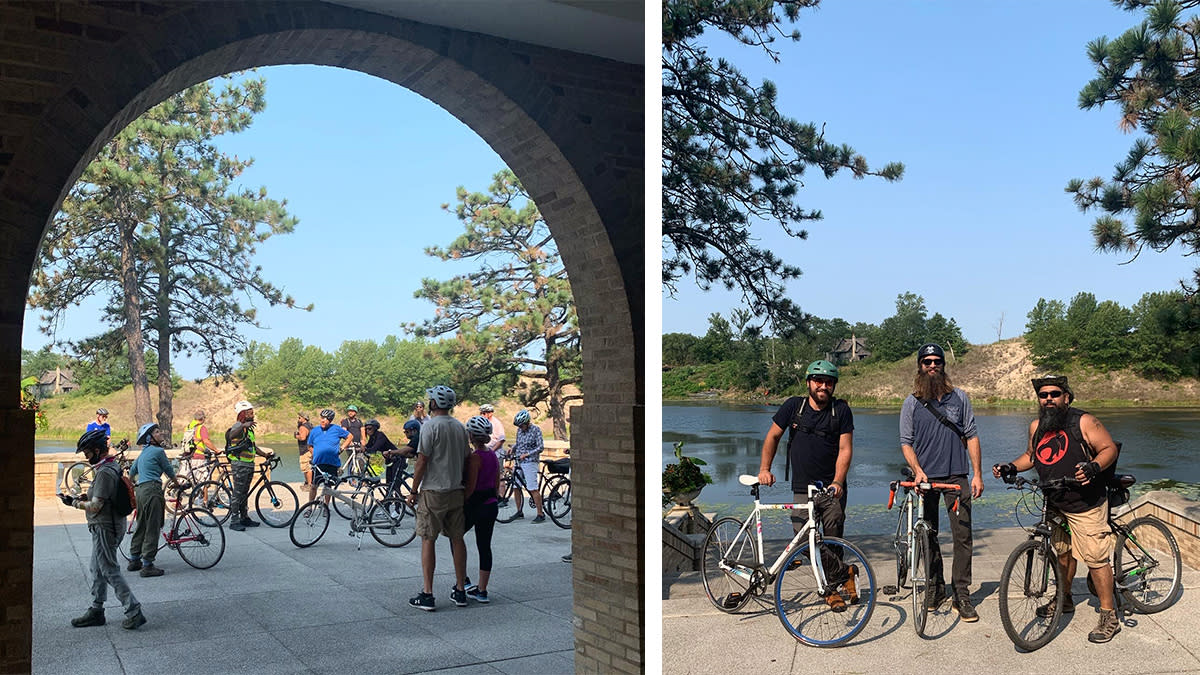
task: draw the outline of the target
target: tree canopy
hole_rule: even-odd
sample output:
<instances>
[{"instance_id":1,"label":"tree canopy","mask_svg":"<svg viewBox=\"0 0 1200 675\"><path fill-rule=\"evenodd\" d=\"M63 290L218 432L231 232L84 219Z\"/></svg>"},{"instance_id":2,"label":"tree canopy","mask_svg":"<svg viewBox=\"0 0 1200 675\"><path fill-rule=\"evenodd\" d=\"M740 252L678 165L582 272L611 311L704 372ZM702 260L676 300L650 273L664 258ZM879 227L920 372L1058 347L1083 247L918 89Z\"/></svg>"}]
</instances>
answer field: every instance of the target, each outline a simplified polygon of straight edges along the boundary
<instances>
[{"instance_id":1,"label":"tree canopy","mask_svg":"<svg viewBox=\"0 0 1200 675\"><path fill-rule=\"evenodd\" d=\"M710 57L700 37L709 29L722 32L748 47L760 49L778 62L780 53L771 46L778 36L798 41L799 32L784 33L784 24L797 22L801 10L817 6L820 0L664 0L662 25L663 177L663 251L662 284L672 294L679 280L690 274L705 291L717 283L741 291L750 310L775 324L778 332L802 325L804 316L785 294L785 281L799 277L802 271L755 242L750 226L760 222L777 223L788 235L802 240L808 236L801 224L821 218L821 211L802 206L797 199L807 170L814 169L827 178L846 170L857 179L872 175L895 181L903 175L903 165L894 162L875 172L850 146L826 140L823 127L790 118L776 108L777 88L770 80L755 85L729 61Z\"/></svg>"}]
</instances>

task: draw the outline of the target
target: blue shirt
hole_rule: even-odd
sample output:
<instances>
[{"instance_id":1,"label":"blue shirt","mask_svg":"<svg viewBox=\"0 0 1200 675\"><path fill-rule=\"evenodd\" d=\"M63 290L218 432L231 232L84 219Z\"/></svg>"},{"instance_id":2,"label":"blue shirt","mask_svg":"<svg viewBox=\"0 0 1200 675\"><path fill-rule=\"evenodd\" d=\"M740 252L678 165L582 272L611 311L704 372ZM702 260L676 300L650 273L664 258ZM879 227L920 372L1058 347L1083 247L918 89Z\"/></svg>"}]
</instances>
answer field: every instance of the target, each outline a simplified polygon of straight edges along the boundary
<instances>
[{"instance_id":1,"label":"blue shirt","mask_svg":"<svg viewBox=\"0 0 1200 675\"><path fill-rule=\"evenodd\" d=\"M130 478L137 484L162 481L160 476L164 473L173 478L175 473L168 460L164 449L157 446L149 445L144 447L142 451L130 467Z\"/></svg>"},{"instance_id":2,"label":"blue shirt","mask_svg":"<svg viewBox=\"0 0 1200 675\"><path fill-rule=\"evenodd\" d=\"M936 478L970 474L971 466L968 452L957 434L939 421L933 414L926 410L911 393L903 402L900 417L900 443L913 447L919 464L929 478ZM977 426L969 398L964 390L956 388L934 404L949 420L957 425L968 439L978 436Z\"/></svg>"},{"instance_id":3,"label":"blue shirt","mask_svg":"<svg viewBox=\"0 0 1200 675\"><path fill-rule=\"evenodd\" d=\"M340 441L350 436L349 432L343 427L331 424L328 429L323 429L319 426L315 427L308 436L308 445L313 448L312 465L326 464L340 467Z\"/></svg>"},{"instance_id":4,"label":"blue shirt","mask_svg":"<svg viewBox=\"0 0 1200 675\"><path fill-rule=\"evenodd\" d=\"M94 430L101 429L105 432L106 437L111 437L111 428L109 423L100 424L94 421L88 424L84 432L90 432Z\"/></svg>"}]
</instances>

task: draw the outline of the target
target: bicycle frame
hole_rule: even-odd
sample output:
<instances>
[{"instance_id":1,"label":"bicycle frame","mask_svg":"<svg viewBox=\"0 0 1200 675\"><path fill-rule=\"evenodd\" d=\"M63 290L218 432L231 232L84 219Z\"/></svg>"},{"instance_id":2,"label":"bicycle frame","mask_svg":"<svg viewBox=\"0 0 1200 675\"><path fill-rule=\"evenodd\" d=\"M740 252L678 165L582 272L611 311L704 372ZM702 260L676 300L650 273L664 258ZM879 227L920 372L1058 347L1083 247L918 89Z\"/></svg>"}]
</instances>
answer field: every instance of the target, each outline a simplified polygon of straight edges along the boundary
<instances>
[{"instance_id":1,"label":"bicycle frame","mask_svg":"<svg viewBox=\"0 0 1200 675\"><path fill-rule=\"evenodd\" d=\"M809 484L808 489L809 502L805 504L764 504L760 501L757 486L752 489L754 501L753 519L748 518L732 541L736 542L742 533L754 522L756 530L757 551L758 557L756 563L766 571L769 578L774 578L792 553L806 537L811 550L816 551L820 539L819 528L814 516L813 496L821 489ZM770 510L796 510L801 509L807 511L807 523L796 533L770 567L764 567L762 524L762 512ZM828 584L819 555L810 555L809 562L815 576L823 590ZM752 574L744 570L729 568L723 559L720 567L748 578Z\"/></svg>"}]
</instances>

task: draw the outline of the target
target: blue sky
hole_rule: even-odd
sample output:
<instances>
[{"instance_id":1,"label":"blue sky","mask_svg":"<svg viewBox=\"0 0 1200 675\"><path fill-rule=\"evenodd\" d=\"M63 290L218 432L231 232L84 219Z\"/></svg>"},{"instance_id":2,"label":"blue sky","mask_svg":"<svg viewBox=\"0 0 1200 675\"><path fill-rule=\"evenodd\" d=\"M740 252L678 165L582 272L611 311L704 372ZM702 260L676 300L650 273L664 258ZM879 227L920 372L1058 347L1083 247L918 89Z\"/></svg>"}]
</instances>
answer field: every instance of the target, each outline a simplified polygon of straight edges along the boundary
<instances>
[{"instance_id":1,"label":"blue sky","mask_svg":"<svg viewBox=\"0 0 1200 675\"><path fill-rule=\"evenodd\" d=\"M790 240L775 224L759 223L753 230L762 244L805 272L789 284L788 293L807 313L877 324L894 313L896 295L909 291L924 297L928 310L956 318L967 340L977 343L995 342L1001 313L1005 339L1023 333L1026 315L1040 297L1068 300L1083 289L1129 308L1144 292L1175 289L1199 262L1176 249L1160 254L1149 252L1125 266L1126 256L1094 253L1090 229L1096 214L1080 212L1063 189L1070 178L1108 177L1136 138L1117 129L1118 108L1081 111L1076 95L1096 72L1086 57L1085 44L1102 35L1115 37L1142 20L1143 14L1120 11L1105 1L934 2L858 0L826 3L801 15L799 43L776 41L782 53L778 66L751 48L707 35L711 54L726 56L755 82L770 78L779 86L778 108L796 119L824 124L827 139L850 145L876 167L898 160L907 166L903 181L808 178L798 200L804 207L820 209L825 218L808 226L809 240ZM728 313L742 304L741 295L718 290L702 293L690 282L681 282L676 298L662 297L663 332L705 333L709 312Z\"/></svg>"},{"instance_id":2,"label":"blue sky","mask_svg":"<svg viewBox=\"0 0 1200 675\"><path fill-rule=\"evenodd\" d=\"M424 277L446 278L467 271L467 265L444 263L423 253L426 246L448 244L463 228L452 213L441 211L442 203L453 203L457 185L485 192L493 174L506 165L479 136L434 103L390 82L349 70L312 66L284 66L259 69L266 82L267 108L246 132L224 137L220 145L226 153L256 160L240 181L250 187L266 186L271 197L287 200L289 212L300 219L293 234L273 237L260 246L257 259L267 278L295 297L300 304L316 303L313 313L260 306L261 330L247 330L247 338L276 345L293 336L332 352L345 340L370 339L379 342L388 334L403 335L400 324L432 317L432 303L411 297ZM70 311L59 329L58 339L76 339L96 334L101 328L95 319L98 304L92 301ZM26 312L22 347L36 350L49 341L38 329L37 312ZM178 358L175 368L185 379L204 376L204 361Z\"/></svg>"}]
</instances>

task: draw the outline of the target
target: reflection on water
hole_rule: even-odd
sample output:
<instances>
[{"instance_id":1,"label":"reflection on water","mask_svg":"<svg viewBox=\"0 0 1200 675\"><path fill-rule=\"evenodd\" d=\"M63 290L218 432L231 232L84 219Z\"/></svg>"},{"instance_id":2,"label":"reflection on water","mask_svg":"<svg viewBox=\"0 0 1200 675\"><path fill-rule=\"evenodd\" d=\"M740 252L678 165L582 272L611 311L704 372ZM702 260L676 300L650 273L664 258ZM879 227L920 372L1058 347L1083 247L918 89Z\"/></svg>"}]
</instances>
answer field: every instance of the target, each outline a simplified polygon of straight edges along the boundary
<instances>
[{"instance_id":1,"label":"reflection on water","mask_svg":"<svg viewBox=\"0 0 1200 675\"><path fill-rule=\"evenodd\" d=\"M740 474L757 474L762 442L777 408L767 406L672 402L663 406L662 466L674 461L673 448L675 441L684 441L684 454L704 459L715 483L706 487L698 500L703 511L746 516L750 510L750 490L736 482ZM1115 439L1124 443L1118 470L1136 475L1139 483L1132 490L1134 497L1154 489L1165 489L1200 500L1200 462L1197 458L1195 439L1200 438L1200 411L1172 410L1102 410L1096 414ZM894 531L897 513L887 511L888 482L897 479L903 463L898 440L899 410L859 409L855 410L854 455L848 480L847 532L882 533ZM1010 526L1016 524L1017 494L990 476L990 465L1010 461L1025 449L1032 412L1026 413L976 411L985 477L985 494L973 504L972 518L981 527ZM763 502L790 502L792 490L783 484L783 452L779 453L772 467L778 482L776 487L762 492ZM785 537L791 530L786 514L777 511L768 516L763 532Z\"/></svg>"}]
</instances>

